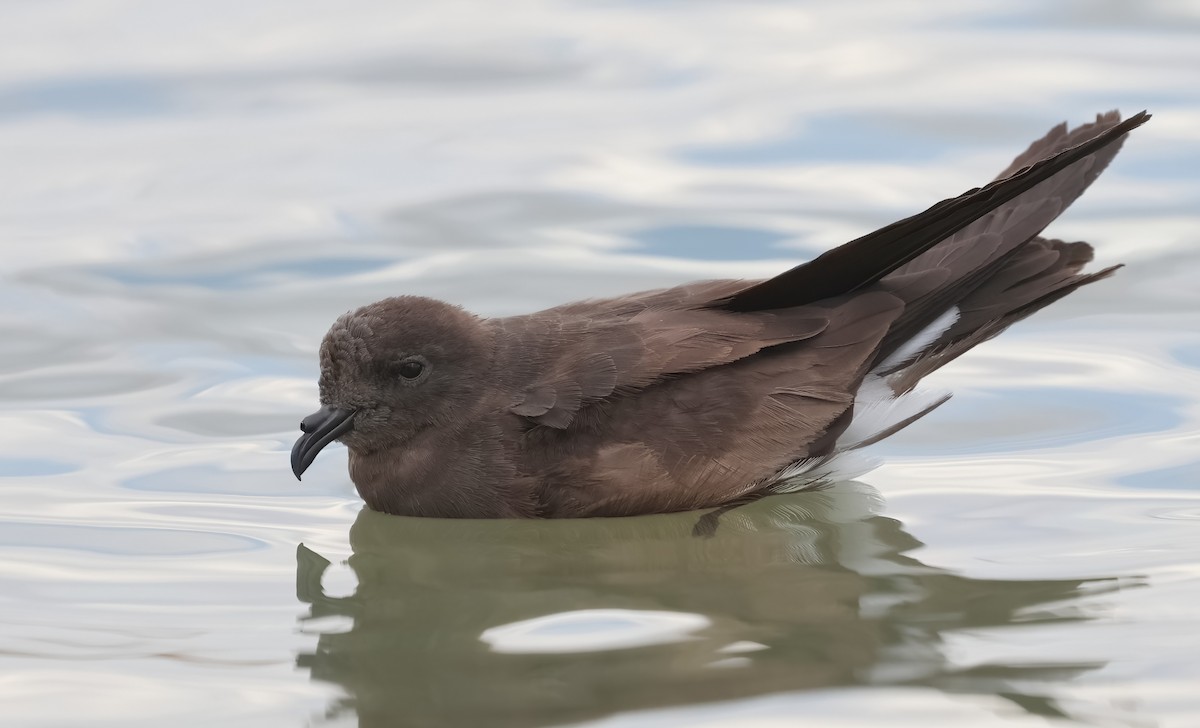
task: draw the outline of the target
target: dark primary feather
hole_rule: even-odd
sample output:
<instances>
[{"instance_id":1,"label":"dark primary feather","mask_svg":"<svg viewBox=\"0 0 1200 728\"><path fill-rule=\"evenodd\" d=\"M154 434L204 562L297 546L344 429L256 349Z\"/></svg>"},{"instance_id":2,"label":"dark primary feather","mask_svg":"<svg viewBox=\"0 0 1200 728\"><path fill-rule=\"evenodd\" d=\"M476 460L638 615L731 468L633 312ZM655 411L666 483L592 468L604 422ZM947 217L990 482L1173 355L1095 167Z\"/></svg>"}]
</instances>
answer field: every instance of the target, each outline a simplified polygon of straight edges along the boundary
<instances>
[{"instance_id":1,"label":"dark primary feather","mask_svg":"<svg viewBox=\"0 0 1200 728\"><path fill-rule=\"evenodd\" d=\"M855 290L878 280L983 216L1117 141L1130 131L1149 120L1150 115L1144 111L1074 146L1068 147L981 188L972 189L956 198L941 201L923 212L892 224L824 253L816 259L717 302L720 307L735 311L752 311L801 305ZM1075 170L1073 175L1084 189L1101 170ZM1092 130L1081 130L1081 138L1102 123L1100 117ZM1037 153L1032 149L1022 157L1031 158ZM1057 127L1048 137L1056 136Z\"/></svg>"},{"instance_id":2,"label":"dark primary feather","mask_svg":"<svg viewBox=\"0 0 1200 728\"><path fill-rule=\"evenodd\" d=\"M366 408L356 419L377 429L345 436L355 485L371 507L395 513L470 517L627 515L717 506L774 491L792 465L824 462L841 451L867 445L906 426L945 400L934 399L855 442L845 434L855 417L855 397L868 377L903 395L934 370L1056 299L1115 270L1081 273L1092 256L1090 245L1038 237L1044 228L1083 192L1115 155L1125 134L1150 118L1143 112L1123 122L1114 111L1073 130L1058 126L1020 155L998 180L856 240L764 282L710 281L608 299L577 302L523 316L483 320L429 299L389 299L342 318L327 338L330 362L323 364L323 403ZM355 381L353 372L376 371L365 364L350 366L335 359L392 357L395 349L427 354L436 374L448 369L456 374L443 385L455 404L443 407L427 396L410 416L401 401L373 410L365 393L393 385ZM938 320L942 326L931 334L922 333Z\"/></svg>"}]
</instances>

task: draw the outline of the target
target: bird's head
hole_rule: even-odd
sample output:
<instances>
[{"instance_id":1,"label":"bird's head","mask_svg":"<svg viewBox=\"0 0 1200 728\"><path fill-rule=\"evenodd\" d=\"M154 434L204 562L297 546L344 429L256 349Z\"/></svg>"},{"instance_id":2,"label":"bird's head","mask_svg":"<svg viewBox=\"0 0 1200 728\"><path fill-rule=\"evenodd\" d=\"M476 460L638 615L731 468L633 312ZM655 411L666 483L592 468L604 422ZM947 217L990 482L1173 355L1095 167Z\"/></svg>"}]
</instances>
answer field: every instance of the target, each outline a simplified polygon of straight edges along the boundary
<instances>
[{"instance_id":1,"label":"bird's head","mask_svg":"<svg viewBox=\"0 0 1200 728\"><path fill-rule=\"evenodd\" d=\"M298 479L323 447L338 439L356 453L364 454L400 446L426 428L451 425L469 415L483 395L491 368L493 353L492 337L478 318L455 306L423 297L406 296L385 299L341 316L325 336L320 348L320 409L302 420L302 434L292 449L292 469Z\"/></svg>"}]
</instances>

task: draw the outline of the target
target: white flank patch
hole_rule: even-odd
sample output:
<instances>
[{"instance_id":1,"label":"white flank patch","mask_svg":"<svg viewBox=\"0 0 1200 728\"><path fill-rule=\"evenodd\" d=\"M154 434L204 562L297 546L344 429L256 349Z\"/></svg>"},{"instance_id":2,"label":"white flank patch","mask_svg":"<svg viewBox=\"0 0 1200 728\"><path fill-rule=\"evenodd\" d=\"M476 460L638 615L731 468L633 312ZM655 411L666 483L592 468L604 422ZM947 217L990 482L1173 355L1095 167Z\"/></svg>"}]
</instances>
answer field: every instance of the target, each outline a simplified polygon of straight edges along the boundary
<instances>
[{"instance_id":1,"label":"white flank patch","mask_svg":"<svg viewBox=\"0 0 1200 728\"><path fill-rule=\"evenodd\" d=\"M881 378L869 376L856 396L853 418L850 424L837 442L836 450L854 449L887 430L931 407L947 396L945 391L927 391L916 389L900 396L895 395L886 381Z\"/></svg>"},{"instance_id":2,"label":"white flank patch","mask_svg":"<svg viewBox=\"0 0 1200 728\"><path fill-rule=\"evenodd\" d=\"M868 374L856 394L852 422L837 442L837 450L853 449L906 419L916 415L947 396L947 392L929 392L916 389L899 396L894 393L884 373L919 356L957 321L959 313L957 307L952 307L920 331Z\"/></svg>"},{"instance_id":3,"label":"white flank patch","mask_svg":"<svg viewBox=\"0 0 1200 728\"><path fill-rule=\"evenodd\" d=\"M797 492L831 484L855 479L872 470L880 464L878 460L858 452L839 450L827 458L813 458L797 462L782 471L773 479L773 483L770 487L771 492L780 493Z\"/></svg>"},{"instance_id":4,"label":"white flank patch","mask_svg":"<svg viewBox=\"0 0 1200 728\"><path fill-rule=\"evenodd\" d=\"M781 471L773 480L772 492L790 492L808 489L821 484L849 480L862 475L878 465L876 460L851 451L891 428L929 408L948 396L949 392L933 392L916 389L898 396L894 392L885 373L919 356L957 321L959 314L957 307L952 307L915 335L869 373L856 394L852 421L836 444L834 453L828 457L802 460ZM904 372L900 369L891 376Z\"/></svg>"}]
</instances>

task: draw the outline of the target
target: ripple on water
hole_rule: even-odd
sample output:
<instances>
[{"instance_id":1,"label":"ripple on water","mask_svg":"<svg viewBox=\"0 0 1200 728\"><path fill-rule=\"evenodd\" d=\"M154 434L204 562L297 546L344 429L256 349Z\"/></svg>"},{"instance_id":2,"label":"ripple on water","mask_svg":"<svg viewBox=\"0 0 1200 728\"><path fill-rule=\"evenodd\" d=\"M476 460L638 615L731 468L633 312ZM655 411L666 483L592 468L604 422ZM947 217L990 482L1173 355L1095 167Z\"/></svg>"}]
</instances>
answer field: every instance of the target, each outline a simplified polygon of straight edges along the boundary
<instances>
[{"instance_id":1,"label":"ripple on water","mask_svg":"<svg viewBox=\"0 0 1200 728\"><path fill-rule=\"evenodd\" d=\"M207 437L243 437L274 434L295 430L296 425L296 415L289 412L270 414L253 413L230 409L191 409L193 410L164 415L154 419L155 424L190 434Z\"/></svg>"},{"instance_id":2,"label":"ripple on water","mask_svg":"<svg viewBox=\"0 0 1200 728\"><path fill-rule=\"evenodd\" d=\"M900 452L908 456L928 454L945 457L964 452L979 454L1063 447L1106 438L1128 438L1143 434L1172 431L1187 422L1182 412L1186 403L1166 395L1077 388L1030 388L957 392L950 402L894 440L879 443L873 453ZM1038 412L1038 417L1030 418L1029 412ZM1044 406L1049 399L1054 406Z\"/></svg>"},{"instance_id":3,"label":"ripple on water","mask_svg":"<svg viewBox=\"0 0 1200 728\"><path fill-rule=\"evenodd\" d=\"M1072 701L1086 684L1107 723L1196 724L1199 468L1194 454L1200 366L1197 230L1196 3L971 3L946 14L878 0L870 4L543 2L521 17L462 13L458 3L426 3L416 23L399 3L242 3L225 14L182 2L108 3L22 3L21 23L0 24L6 51L30 61L0 68L0 242L0 724L204 725L411 724L505 727L605 721L604 725L1012 725L1078 715ZM403 293L436 296L491 316L702 278L757 278L981 182L1060 118L1076 121L1116 103L1160 112L1050 235L1095 242L1099 262L1129 264L1116 278L1071 296L937 375L959 393L945 408L872 453L889 457L877 480L888 503L835 488L734 509L711 540L693 539L694 514L603 522L484 523L360 516L343 449L326 451L297 485L286 464L298 420L316 407L317 344L336 316L365 302ZM300 541L326 556L301 557Z\"/></svg>"},{"instance_id":4,"label":"ripple on water","mask_svg":"<svg viewBox=\"0 0 1200 728\"><path fill-rule=\"evenodd\" d=\"M0 477L31 477L66 474L78 470L78 466L65 462L57 460L37 458L0 458Z\"/></svg>"},{"instance_id":5,"label":"ripple on water","mask_svg":"<svg viewBox=\"0 0 1200 728\"><path fill-rule=\"evenodd\" d=\"M623 649L685 641L694 633L711 625L711 620L702 615L681 612L622 609L586 609L548 615L490 628L479 636L496 653L568 653Z\"/></svg>"},{"instance_id":6,"label":"ripple on water","mask_svg":"<svg viewBox=\"0 0 1200 728\"><path fill-rule=\"evenodd\" d=\"M68 400L77 401L83 399L113 395L140 393L179 381L179 377L160 371L95 371L94 367L81 365L75 373L59 372L16 375L0 381L0 400L50 402Z\"/></svg>"},{"instance_id":7,"label":"ripple on water","mask_svg":"<svg viewBox=\"0 0 1200 728\"><path fill-rule=\"evenodd\" d=\"M1123 476L1116 480L1118 485L1141 489L1159 489L1195 491L1200 490L1200 461L1193 462L1171 467L1145 470Z\"/></svg>"},{"instance_id":8,"label":"ripple on water","mask_svg":"<svg viewBox=\"0 0 1200 728\"><path fill-rule=\"evenodd\" d=\"M1150 511L1148 515L1154 518L1169 520L1200 521L1200 507L1189 507L1185 508L1160 509Z\"/></svg>"},{"instance_id":9,"label":"ripple on water","mask_svg":"<svg viewBox=\"0 0 1200 728\"><path fill-rule=\"evenodd\" d=\"M644 247L646 254L704 260L737 260L749 257L778 257L783 254L774 246L790 237L786 233L758 228L717 225L671 225L633 231L630 236Z\"/></svg>"},{"instance_id":10,"label":"ripple on water","mask_svg":"<svg viewBox=\"0 0 1200 728\"><path fill-rule=\"evenodd\" d=\"M97 554L148 557L176 557L232 553L258 550L266 547L266 541L249 535L184 529L36 523L7 521L0 523L0 546L14 548L61 549L91 552Z\"/></svg>"}]
</instances>

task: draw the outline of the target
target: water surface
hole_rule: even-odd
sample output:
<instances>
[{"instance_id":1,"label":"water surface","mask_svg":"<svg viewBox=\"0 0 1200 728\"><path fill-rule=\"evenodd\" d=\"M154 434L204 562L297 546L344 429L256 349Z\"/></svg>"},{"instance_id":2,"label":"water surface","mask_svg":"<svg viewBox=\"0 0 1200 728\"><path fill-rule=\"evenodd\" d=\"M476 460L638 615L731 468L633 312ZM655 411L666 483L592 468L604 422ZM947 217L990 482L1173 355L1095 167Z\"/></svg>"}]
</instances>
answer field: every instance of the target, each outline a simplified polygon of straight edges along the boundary
<instances>
[{"instance_id":1,"label":"water surface","mask_svg":"<svg viewBox=\"0 0 1200 728\"><path fill-rule=\"evenodd\" d=\"M1044 725L1047 717L1088 725L1193 726L1200 720L1200 298L1200 91L1200 13L1187 2L860 3L846 7L768 2L516 2L498 14L491 3L92 3L64 0L6 6L0 26L0 246L0 695L7 725L336 725L521 726ZM363 512L335 446L297 484L286 463L298 419L316 407L316 347L328 323L350 307L400 292L437 296L490 316L705 277L761 277L986 180L1050 126L1116 107L1155 112L1093 189L1049 232L1097 244L1099 263L1127 262L1118 277L1079 292L942 371L931 384L957 393L937 414L873 449L884 464L855 483L761 502L729 514L711 539L692 537L697 514L565 523L441 522Z\"/></svg>"}]
</instances>

